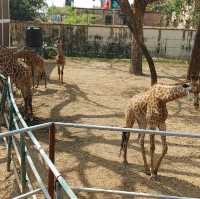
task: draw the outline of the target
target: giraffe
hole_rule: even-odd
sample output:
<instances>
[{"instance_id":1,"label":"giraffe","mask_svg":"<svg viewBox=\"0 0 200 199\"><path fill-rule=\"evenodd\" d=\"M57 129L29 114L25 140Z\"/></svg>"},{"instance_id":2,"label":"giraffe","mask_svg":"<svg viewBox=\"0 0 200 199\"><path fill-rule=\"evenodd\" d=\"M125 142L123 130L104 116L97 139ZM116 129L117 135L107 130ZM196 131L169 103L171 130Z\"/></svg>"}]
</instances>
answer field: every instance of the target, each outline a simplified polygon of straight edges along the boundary
<instances>
[{"instance_id":1,"label":"giraffe","mask_svg":"<svg viewBox=\"0 0 200 199\"><path fill-rule=\"evenodd\" d=\"M26 64L22 62L17 60L14 54L15 52L16 51L5 47L0 47L0 73L4 75L6 77L10 76L11 82L11 83L16 85L17 88L21 91L24 101L25 112L25 116L26 118L31 120L33 115L32 106L32 79L30 67L26 65Z\"/></svg>"},{"instance_id":2,"label":"giraffe","mask_svg":"<svg viewBox=\"0 0 200 199\"><path fill-rule=\"evenodd\" d=\"M43 58L34 51L25 49L24 49L15 53L16 58L20 58L24 60L25 63L31 67L33 80L33 87L35 86L34 83L34 72L36 72L37 79L37 83L36 88L39 86L39 82L42 77L44 77L45 83L45 89L46 87L47 77L45 69L45 63Z\"/></svg>"},{"instance_id":3,"label":"giraffe","mask_svg":"<svg viewBox=\"0 0 200 199\"><path fill-rule=\"evenodd\" d=\"M62 84L63 82L63 72L65 64L65 58L63 49L63 45L64 47L62 39L59 39L58 42L58 54L57 58L56 63L58 67L59 82L60 80L61 82Z\"/></svg>"},{"instance_id":4,"label":"giraffe","mask_svg":"<svg viewBox=\"0 0 200 199\"><path fill-rule=\"evenodd\" d=\"M168 84L157 84L153 86L145 92L137 95L132 98L129 103L126 113L126 128L132 128L135 121L137 121L138 125L140 129L144 129L148 128L149 129L154 130L158 127L159 131L166 131L166 124L165 122L168 116L168 113L166 103L181 98L185 96L190 92L194 92L194 88L191 82L186 83ZM141 148L142 157L144 162L144 167L146 175L151 175L151 177L156 179L157 177L158 170L165 155L166 155L168 148L166 140L166 136L161 135L162 149L162 153L158 160L156 165L154 161L155 143L155 135L153 134L150 135L150 158L151 156L150 165L150 169L147 162L146 153L144 145L145 134L139 134L138 138ZM128 143L130 136L130 132L123 132L122 135L120 154L123 150L123 159L124 163L128 163L127 160L127 151Z\"/></svg>"}]
</instances>

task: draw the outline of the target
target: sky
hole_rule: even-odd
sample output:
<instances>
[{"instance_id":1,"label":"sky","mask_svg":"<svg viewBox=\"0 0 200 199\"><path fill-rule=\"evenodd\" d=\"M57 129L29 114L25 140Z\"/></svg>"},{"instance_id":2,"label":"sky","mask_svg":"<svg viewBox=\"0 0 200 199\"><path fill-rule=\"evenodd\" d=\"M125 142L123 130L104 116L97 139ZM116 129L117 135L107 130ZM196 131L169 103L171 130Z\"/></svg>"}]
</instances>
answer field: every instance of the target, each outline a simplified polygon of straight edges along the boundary
<instances>
[{"instance_id":1,"label":"sky","mask_svg":"<svg viewBox=\"0 0 200 199\"><path fill-rule=\"evenodd\" d=\"M92 1L94 0L74 0L74 5L75 7L90 8L94 6L94 5L96 6L100 6L100 1L98 0ZM46 0L46 1L50 7L53 3L54 6L64 6L65 2L65 0Z\"/></svg>"},{"instance_id":2,"label":"sky","mask_svg":"<svg viewBox=\"0 0 200 199\"><path fill-rule=\"evenodd\" d=\"M100 0L93 0L95 1L91 0L74 0L74 5L75 7L88 8L93 8L95 6L99 6L100 8ZM50 7L53 3L53 5L61 7L64 6L65 2L65 0L46 0L46 1ZM134 2L132 1L134 0L129 0L130 3Z\"/></svg>"}]
</instances>

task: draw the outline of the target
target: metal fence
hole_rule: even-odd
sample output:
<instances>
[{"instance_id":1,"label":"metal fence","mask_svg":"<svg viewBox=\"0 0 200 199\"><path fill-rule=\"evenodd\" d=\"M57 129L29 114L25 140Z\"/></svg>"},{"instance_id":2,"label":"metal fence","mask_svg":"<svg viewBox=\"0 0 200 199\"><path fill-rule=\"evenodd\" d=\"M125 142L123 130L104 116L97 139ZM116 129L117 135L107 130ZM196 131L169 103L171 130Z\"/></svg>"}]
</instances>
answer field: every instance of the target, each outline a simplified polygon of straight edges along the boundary
<instances>
[{"instance_id":1,"label":"metal fence","mask_svg":"<svg viewBox=\"0 0 200 199\"><path fill-rule=\"evenodd\" d=\"M53 46L58 38L62 35L64 42L64 48L66 56L84 57L121 58L131 58L131 47L132 35L127 26L117 26L89 25L77 25L55 24L41 23L43 24L36 24L29 22L11 22L11 45L21 47L25 46L25 34L27 26L32 26L36 25L42 28L43 34L44 43L48 46ZM150 53L154 57L160 57L169 58L189 60L192 48L194 41L196 30L165 28L148 27L144 27L144 40L147 47Z\"/></svg>"},{"instance_id":2,"label":"metal fence","mask_svg":"<svg viewBox=\"0 0 200 199\"><path fill-rule=\"evenodd\" d=\"M107 126L102 126L82 124L57 122L51 122L28 127L18 110L12 92L10 80L0 76L0 79L3 83L0 101L0 108L9 131L0 133L0 138L6 139L8 154L7 168L10 172L11 164L12 163L15 175L22 195L15 197L15 199L27 198L31 196L36 199L36 193L42 192L45 198L52 198L61 199L67 196L71 199L76 199L78 198L74 192L85 192L102 193L136 197L170 199L200 199L200 198L194 198L175 196L161 195L157 194L133 192L96 188L74 187L70 187L61 174L54 165L55 155L56 154L55 147L56 138L55 137L56 127L61 127L80 128L101 130L107 130L107 132L114 132L118 133L125 132L145 134L151 134L193 138L200 139L200 134L188 132L171 132L148 130ZM48 168L48 186L42 181L41 175L38 171L29 151L25 140L26 136L30 139L35 148L46 164ZM33 132L39 129L45 129L49 128L49 156L48 156L39 142L34 135ZM34 188L30 179L30 173L26 171L29 164L38 186ZM15 152L17 159L17 163L12 153ZM17 165L20 165L19 172L18 171ZM17 140L17 135L21 139Z\"/></svg>"},{"instance_id":3,"label":"metal fence","mask_svg":"<svg viewBox=\"0 0 200 199\"><path fill-rule=\"evenodd\" d=\"M54 128L55 130L53 123L42 124L33 128L28 128L27 124L23 119L19 111L14 99L12 92L11 83L9 77L7 81L7 79L1 75L0 78L3 86L1 94L0 105L0 109L7 128L10 131L14 130L20 133L20 129L26 129L26 133L34 147L42 158L46 164L48 168L48 189L43 181L41 175L38 171L36 165L33 160L26 144L25 137L24 133L20 134L19 139L11 133L8 133L5 140L7 147L7 171L11 171L11 163L21 193L25 193L28 189L28 192L16 198L24 198L35 194L38 192L43 192L44 196L48 199L53 198L55 189L54 184L54 179L56 179L56 187L58 191L62 188L69 197L75 199L77 198L72 190L56 168L53 163L54 159L49 160L52 158L52 152L50 148L50 152L49 156L48 156L39 142L33 134L31 130L35 130L47 127L49 128L49 133L50 137L55 133ZM30 178L33 174L39 187L34 188ZM31 173L26 171L28 166L30 167ZM0 138L1 137L5 137L5 134L1 134ZM34 196L32 197L35 199L38 197ZM14 156L15 153L16 159ZM56 194L59 195L59 193Z\"/></svg>"}]
</instances>

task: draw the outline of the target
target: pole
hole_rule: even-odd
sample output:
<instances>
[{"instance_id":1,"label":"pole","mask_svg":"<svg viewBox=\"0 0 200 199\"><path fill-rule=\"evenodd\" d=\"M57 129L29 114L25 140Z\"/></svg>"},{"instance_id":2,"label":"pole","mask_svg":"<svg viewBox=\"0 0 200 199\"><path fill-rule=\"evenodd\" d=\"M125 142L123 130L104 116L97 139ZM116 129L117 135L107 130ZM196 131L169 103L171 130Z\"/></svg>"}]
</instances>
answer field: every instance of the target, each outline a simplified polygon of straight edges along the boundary
<instances>
[{"instance_id":1,"label":"pole","mask_svg":"<svg viewBox=\"0 0 200 199\"><path fill-rule=\"evenodd\" d=\"M56 199L63 199L62 188L59 182L57 180L56 182Z\"/></svg>"},{"instance_id":2,"label":"pole","mask_svg":"<svg viewBox=\"0 0 200 199\"><path fill-rule=\"evenodd\" d=\"M26 145L25 140L25 136L24 134L20 134L20 148L21 164L21 179L22 189L22 193L25 193L26 189L26 181L27 183L26 178L26 152L25 147Z\"/></svg>"},{"instance_id":3,"label":"pole","mask_svg":"<svg viewBox=\"0 0 200 199\"><path fill-rule=\"evenodd\" d=\"M56 131L54 123L53 123L49 129L49 158L52 162L54 165L55 159L55 133ZM55 178L53 173L49 167L48 176L48 189L49 195L50 195L52 199L54 199L55 182Z\"/></svg>"},{"instance_id":4,"label":"pole","mask_svg":"<svg viewBox=\"0 0 200 199\"><path fill-rule=\"evenodd\" d=\"M10 0L8 0L8 12L9 26L9 48L11 45L11 36L10 32L11 32L10 19Z\"/></svg>"},{"instance_id":5,"label":"pole","mask_svg":"<svg viewBox=\"0 0 200 199\"><path fill-rule=\"evenodd\" d=\"M7 166L7 171L10 172L10 168L12 157L12 136L11 134L8 138L8 151ZM13 110L12 106L9 106L9 130L12 130L14 128L13 119Z\"/></svg>"},{"instance_id":6,"label":"pole","mask_svg":"<svg viewBox=\"0 0 200 199\"><path fill-rule=\"evenodd\" d=\"M3 20L4 16L2 15L4 15L3 6L3 0L1 0L1 16L2 24L1 22L2 28L2 46L4 46L4 27Z\"/></svg>"}]
</instances>

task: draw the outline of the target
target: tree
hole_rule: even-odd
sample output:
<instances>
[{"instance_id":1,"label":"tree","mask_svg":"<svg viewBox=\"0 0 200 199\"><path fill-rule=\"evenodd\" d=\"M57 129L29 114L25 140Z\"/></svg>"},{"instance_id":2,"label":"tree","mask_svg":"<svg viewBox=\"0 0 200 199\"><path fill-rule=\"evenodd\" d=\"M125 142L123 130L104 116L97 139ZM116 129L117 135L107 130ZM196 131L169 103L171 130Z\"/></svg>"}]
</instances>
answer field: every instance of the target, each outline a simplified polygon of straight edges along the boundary
<instances>
[{"instance_id":1,"label":"tree","mask_svg":"<svg viewBox=\"0 0 200 199\"><path fill-rule=\"evenodd\" d=\"M129 28L132 33L132 46L131 57L132 63L130 68L130 72L136 75L142 75L142 53L143 53L147 60L150 69L151 77L151 83L152 85L156 83L157 83L157 75L154 63L152 57L151 57L143 40L143 22L145 10L148 4L157 1L155 0L135 0L131 8L129 1L127 0L119 0L119 3L122 11L127 17L127 24Z\"/></svg>"},{"instance_id":2,"label":"tree","mask_svg":"<svg viewBox=\"0 0 200 199\"><path fill-rule=\"evenodd\" d=\"M64 23L67 24L89 24L87 23L93 24L95 22L96 16L95 14L91 14L86 12L85 13L81 13L77 14L76 10L70 6L60 7L53 6L48 8L48 13L49 15L54 14L60 15L64 16Z\"/></svg>"},{"instance_id":3,"label":"tree","mask_svg":"<svg viewBox=\"0 0 200 199\"><path fill-rule=\"evenodd\" d=\"M186 28L188 28L192 26L195 26L197 19L198 14L199 16L200 1L198 0L167 0L159 3L155 3L151 6L154 11L158 11L159 12L164 16L166 17L166 24L164 25L168 26L171 22L174 26L176 26L180 24Z\"/></svg>"},{"instance_id":4,"label":"tree","mask_svg":"<svg viewBox=\"0 0 200 199\"><path fill-rule=\"evenodd\" d=\"M46 6L45 0L10 0L10 5L11 19L16 20L32 20L37 17L39 16L39 12L42 8Z\"/></svg>"},{"instance_id":5,"label":"tree","mask_svg":"<svg viewBox=\"0 0 200 199\"><path fill-rule=\"evenodd\" d=\"M200 23L196 34L193 48L190 62L189 69L188 67L187 79L197 79L199 78L200 70Z\"/></svg>"}]
</instances>

